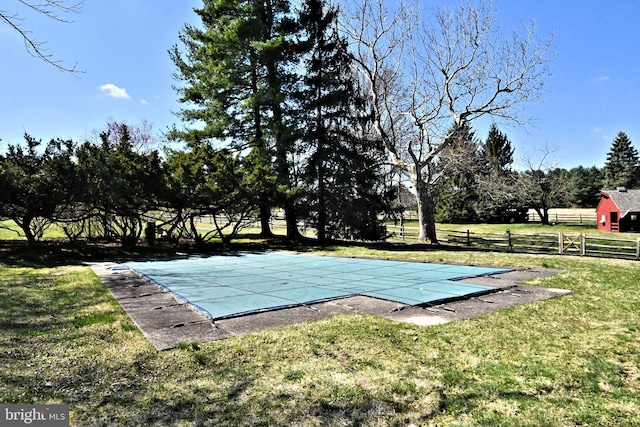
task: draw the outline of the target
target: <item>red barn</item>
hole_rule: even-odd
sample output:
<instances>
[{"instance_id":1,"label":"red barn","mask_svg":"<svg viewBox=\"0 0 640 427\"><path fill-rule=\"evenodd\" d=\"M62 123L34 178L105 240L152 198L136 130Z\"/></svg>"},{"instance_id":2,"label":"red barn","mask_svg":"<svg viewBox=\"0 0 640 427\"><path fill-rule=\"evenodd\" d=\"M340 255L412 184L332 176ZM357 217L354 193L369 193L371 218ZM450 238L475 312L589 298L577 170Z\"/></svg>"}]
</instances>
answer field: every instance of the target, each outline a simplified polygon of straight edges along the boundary
<instances>
[{"instance_id":1,"label":"red barn","mask_svg":"<svg viewBox=\"0 0 640 427\"><path fill-rule=\"evenodd\" d=\"M624 187L620 187L616 190L601 190L602 197L596 209L598 225L598 229L606 231L617 232L640 232L640 190L628 190Z\"/></svg>"}]
</instances>

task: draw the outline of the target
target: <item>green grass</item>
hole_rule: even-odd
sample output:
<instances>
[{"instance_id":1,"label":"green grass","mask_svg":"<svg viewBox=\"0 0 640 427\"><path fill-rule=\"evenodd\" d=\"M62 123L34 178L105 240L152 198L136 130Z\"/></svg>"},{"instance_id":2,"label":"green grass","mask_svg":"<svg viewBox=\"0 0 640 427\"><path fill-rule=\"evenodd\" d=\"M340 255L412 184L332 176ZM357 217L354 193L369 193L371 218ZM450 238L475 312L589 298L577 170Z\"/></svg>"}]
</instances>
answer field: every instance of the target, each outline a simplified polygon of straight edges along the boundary
<instances>
[{"instance_id":1,"label":"green grass","mask_svg":"<svg viewBox=\"0 0 640 427\"><path fill-rule=\"evenodd\" d=\"M21 235L17 226L14 222L9 220L0 221L0 240L5 240L20 239Z\"/></svg>"},{"instance_id":2,"label":"green grass","mask_svg":"<svg viewBox=\"0 0 640 427\"><path fill-rule=\"evenodd\" d=\"M3 221L0 221L0 240L26 240L22 231L12 220L7 220ZM44 234L44 238L67 238L62 227L56 224L51 224L47 229Z\"/></svg>"},{"instance_id":3,"label":"green grass","mask_svg":"<svg viewBox=\"0 0 640 427\"><path fill-rule=\"evenodd\" d=\"M345 425L550 426L633 426L640 420L640 263L629 261L472 252L424 251L397 252L337 246L324 250L327 254L489 265L563 269L566 273L533 281L534 285L571 289L571 294L449 324L425 328L366 315L336 316L317 321L209 343L186 343L172 350L157 353L88 268L81 266L40 267L0 264L0 403L65 403L71 406L71 425L226 425L341 426Z\"/></svg>"}]
</instances>

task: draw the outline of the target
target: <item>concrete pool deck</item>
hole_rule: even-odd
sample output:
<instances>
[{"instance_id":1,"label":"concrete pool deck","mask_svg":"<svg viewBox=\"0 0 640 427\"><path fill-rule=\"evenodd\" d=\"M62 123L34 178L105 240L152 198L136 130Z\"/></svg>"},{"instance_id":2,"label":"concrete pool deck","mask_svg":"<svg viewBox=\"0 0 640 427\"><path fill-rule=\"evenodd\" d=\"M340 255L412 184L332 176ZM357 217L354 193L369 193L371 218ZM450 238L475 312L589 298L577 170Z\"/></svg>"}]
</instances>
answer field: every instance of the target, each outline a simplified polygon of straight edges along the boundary
<instances>
[{"instance_id":1,"label":"concrete pool deck","mask_svg":"<svg viewBox=\"0 0 640 427\"><path fill-rule=\"evenodd\" d=\"M129 269L119 268L121 264L105 262L88 264L133 321L158 350L170 349L181 343L206 342L324 318L331 315L357 313L371 314L402 322L425 326L434 325L482 315L498 310L566 294L566 290L554 289L522 285L524 281L559 273L557 270L519 269L459 281L492 287L490 293L466 297L462 297L425 305L412 305L360 295L306 305L297 306L271 311L258 312L242 316L212 320L158 287Z\"/></svg>"}]
</instances>

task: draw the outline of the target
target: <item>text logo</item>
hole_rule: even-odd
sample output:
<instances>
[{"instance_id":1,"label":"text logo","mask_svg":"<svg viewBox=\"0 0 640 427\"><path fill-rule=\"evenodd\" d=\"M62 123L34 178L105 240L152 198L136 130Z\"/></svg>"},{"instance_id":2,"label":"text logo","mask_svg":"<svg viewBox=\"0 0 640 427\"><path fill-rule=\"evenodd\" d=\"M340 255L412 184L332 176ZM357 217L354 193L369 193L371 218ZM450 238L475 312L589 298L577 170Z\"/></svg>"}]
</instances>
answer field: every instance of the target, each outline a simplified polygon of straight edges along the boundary
<instances>
[{"instance_id":1,"label":"text logo","mask_svg":"<svg viewBox=\"0 0 640 427\"><path fill-rule=\"evenodd\" d=\"M69 405L51 404L53 405L42 405L40 404L30 405L0 404L0 426L4 427L21 426L69 427Z\"/></svg>"}]
</instances>

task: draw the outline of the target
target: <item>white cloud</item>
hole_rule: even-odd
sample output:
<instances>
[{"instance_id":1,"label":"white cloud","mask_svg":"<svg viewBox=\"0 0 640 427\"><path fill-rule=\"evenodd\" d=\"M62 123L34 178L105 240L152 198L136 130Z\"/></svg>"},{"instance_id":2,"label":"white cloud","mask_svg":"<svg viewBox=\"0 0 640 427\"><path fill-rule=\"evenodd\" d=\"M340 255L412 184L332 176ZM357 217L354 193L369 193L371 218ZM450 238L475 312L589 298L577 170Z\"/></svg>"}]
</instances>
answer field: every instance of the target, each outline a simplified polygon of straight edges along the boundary
<instances>
[{"instance_id":1,"label":"white cloud","mask_svg":"<svg viewBox=\"0 0 640 427\"><path fill-rule=\"evenodd\" d=\"M599 82L603 82L608 81L612 78L609 76L607 76L603 75L599 77L594 81Z\"/></svg>"},{"instance_id":2,"label":"white cloud","mask_svg":"<svg viewBox=\"0 0 640 427\"><path fill-rule=\"evenodd\" d=\"M147 105L148 103L148 101L144 99L140 99L140 103L144 105Z\"/></svg>"},{"instance_id":3,"label":"white cloud","mask_svg":"<svg viewBox=\"0 0 640 427\"><path fill-rule=\"evenodd\" d=\"M131 98L129 94L127 94L126 89L122 88L110 83L99 86L99 89L103 92L105 92L107 96L115 98L120 98L129 99Z\"/></svg>"}]
</instances>

